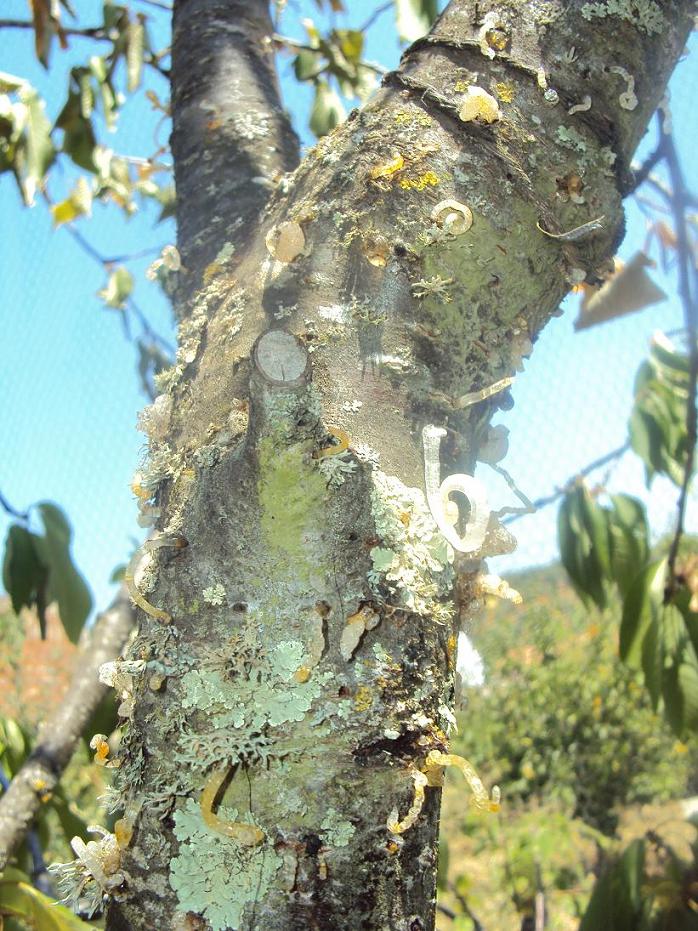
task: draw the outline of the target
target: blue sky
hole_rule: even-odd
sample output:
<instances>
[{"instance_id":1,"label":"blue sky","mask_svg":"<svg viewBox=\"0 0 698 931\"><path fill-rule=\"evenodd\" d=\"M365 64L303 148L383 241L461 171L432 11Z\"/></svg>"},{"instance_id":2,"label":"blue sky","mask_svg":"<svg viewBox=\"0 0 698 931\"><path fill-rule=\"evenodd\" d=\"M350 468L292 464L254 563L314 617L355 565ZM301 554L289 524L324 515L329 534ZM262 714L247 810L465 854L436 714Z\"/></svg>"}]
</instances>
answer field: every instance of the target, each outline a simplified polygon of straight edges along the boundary
<instances>
[{"instance_id":1,"label":"blue sky","mask_svg":"<svg viewBox=\"0 0 698 931\"><path fill-rule=\"evenodd\" d=\"M0 446L0 490L20 510L39 500L51 499L66 510L74 526L74 554L93 590L97 606L105 606L114 588L107 582L112 568L124 560L143 533L136 525L136 508L128 484L143 451L142 436L135 431L136 413L145 403L135 372L135 347L124 338L119 312L105 310L94 294L105 282L105 271L89 259L64 230L53 231L50 215L41 203L29 210L21 205L12 177L0 176L0 280L2 284L0 362L2 442ZM510 451L503 464L531 499L549 492L587 463L623 442L631 403L633 377L655 329L673 330L681 325L681 308L673 296L664 304L592 330L574 333L577 298L566 300L563 315L548 324L513 388L514 409L496 418L510 429ZM64 97L69 66L84 62L90 44L76 39L67 54L55 49L50 74L33 62L31 32L0 30L0 70L28 77L47 100L49 115L54 118ZM172 221L154 226L154 213L145 212L125 221L114 208L95 205L93 220L81 221L77 227L102 254L113 256L175 241ZM693 110L698 84L697 65L692 55L679 64L671 85L675 134L691 186L698 191L698 167L691 155L697 138ZM521 543L516 554L492 562L498 571L545 562L555 558L555 506L514 524ZM648 495L639 462L630 454L613 473L610 486L647 499L652 525L658 534L671 528L676 494L669 484L656 481ZM104 140L117 151L145 156L154 152L153 113L141 90L124 105L116 134ZM165 299L144 277L148 258L129 266L137 275L136 299L155 329L172 339L171 316ZM285 102L306 145L313 144L306 125L313 92L293 79L290 55L279 60ZM380 16L367 39L366 56L390 68L400 54L390 11ZM303 39L302 16L318 16L314 2L291 3L280 24L280 32ZM628 233L619 255L629 258L644 241L645 221L633 203L627 205ZM477 472L489 487L492 507L515 503L505 483L483 465ZM380 3L351 0L351 15L337 17L337 25L360 26ZM3 0L4 17L27 18L27 0ZM76 2L82 25L96 22L101 3ZM157 47L167 44L167 17L155 13ZM675 291L673 276L654 275L668 295ZM166 98L166 82L149 75L146 83ZM697 529L695 499L689 514L689 526ZM51 186L57 199L64 182L59 176ZM156 11L135 0L131 5L150 14ZM649 134L639 154L653 148ZM167 138L167 127L160 127L158 143ZM0 535L9 521L0 512Z\"/></svg>"}]
</instances>

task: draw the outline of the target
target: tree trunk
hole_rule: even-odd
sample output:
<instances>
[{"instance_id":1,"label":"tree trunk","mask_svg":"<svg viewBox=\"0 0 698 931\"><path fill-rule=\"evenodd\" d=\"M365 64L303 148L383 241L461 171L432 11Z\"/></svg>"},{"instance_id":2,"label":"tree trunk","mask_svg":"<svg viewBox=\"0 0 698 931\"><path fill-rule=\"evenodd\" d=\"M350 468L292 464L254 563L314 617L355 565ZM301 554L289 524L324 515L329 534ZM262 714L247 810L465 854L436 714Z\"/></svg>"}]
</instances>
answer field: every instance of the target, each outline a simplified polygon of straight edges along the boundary
<instances>
[{"instance_id":1,"label":"tree trunk","mask_svg":"<svg viewBox=\"0 0 698 931\"><path fill-rule=\"evenodd\" d=\"M409 827L428 753L448 750L457 630L476 608L483 557L511 550L512 540L493 515L482 514L478 487L456 478L472 505L466 523L450 514L438 491L439 473L472 473L493 412L511 403L506 391L472 404L462 398L512 375L573 281L593 280L620 240L630 159L692 26L692 1L678 0L666 16L660 3L492 2L453 0L427 37L413 45L370 103L319 143L293 173L270 187L296 160L295 143L275 91L266 3L174 0L173 102L181 280L177 303L181 343L176 366L161 380L165 396L143 414L151 451L138 491L155 494L161 528L135 581L155 610L144 612L125 672L136 700L120 751L121 867L106 925L108 929L433 929L440 789L427 785L424 807Z\"/></svg>"}]
</instances>

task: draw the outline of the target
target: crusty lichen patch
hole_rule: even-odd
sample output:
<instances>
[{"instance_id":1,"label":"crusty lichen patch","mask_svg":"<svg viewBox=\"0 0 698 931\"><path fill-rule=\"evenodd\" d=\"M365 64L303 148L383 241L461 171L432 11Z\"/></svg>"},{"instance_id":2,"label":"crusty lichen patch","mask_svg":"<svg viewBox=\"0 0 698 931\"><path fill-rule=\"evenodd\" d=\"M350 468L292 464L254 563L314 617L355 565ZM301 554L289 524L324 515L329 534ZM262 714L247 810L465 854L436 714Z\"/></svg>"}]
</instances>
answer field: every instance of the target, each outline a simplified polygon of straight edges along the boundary
<instances>
[{"instance_id":1,"label":"crusty lichen patch","mask_svg":"<svg viewBox=\"0 0 698 931\"><path fill-rule=\"evenodd\" d=\"M454 578L452 549L440 533L432 516L422 490L404 485L399 479L374 468L372 475L371 506L377 534L382 542L371 550L373 567L369 574L369 580L378 596L388 590L395 603L408 609L442 621L449 620L453 613L453 605L448 598Z\"/></svg>"},{"instance_id":2,"label":"crusty lichen patch","mask_svg":"<svg viewBox=\"0 0 698 931\"><path fill-rule=\"evenodd\" d=\"M648 34L660 34L666 29L666 20L660 4L652 0L603 0L603 2L589 2L584 4L581 9L582 16L588 20L613 16L621 18Z\"/></svg>"}]
</instances>

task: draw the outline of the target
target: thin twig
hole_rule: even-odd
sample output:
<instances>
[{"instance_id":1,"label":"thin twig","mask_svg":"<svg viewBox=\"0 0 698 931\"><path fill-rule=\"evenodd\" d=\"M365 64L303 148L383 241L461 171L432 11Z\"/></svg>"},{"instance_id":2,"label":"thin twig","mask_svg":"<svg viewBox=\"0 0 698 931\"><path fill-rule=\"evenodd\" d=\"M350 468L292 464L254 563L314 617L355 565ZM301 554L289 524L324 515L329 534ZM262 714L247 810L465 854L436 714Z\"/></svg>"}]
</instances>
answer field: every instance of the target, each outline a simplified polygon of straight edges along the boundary
<instances>
[{"instance_id":1,"label":"thin twig","mask_svg":"<svg viewBox=\"0 0 698 931\"><path fill-rule=\"evenodd\" d=\"M71 223L62 226L83 250L89 256L97 263L106 268L114 264L162 251L151 248L129 256L113 257L103 256ZM139 321L145 334L152 340L173 356L175 351L174 347L163 337L154 330L148 321L146 315L130 297L127 302L128 309L132 311ZM125 315L121 315L124 321L125 333L127 339L132 342L132 338Z\"/></svg>"},{"instance_id":2,"label":"thin twig","mask_svg":"<svg viewBox=\"0 0 698 931\"><path fill-rule=\"evenodd\" d=\"M484 931L484 927L472 911L465 896L461 893L459 891L453 883L448 882L449 889L458 901L464 913L473 923L473 931Z\"/></svg>"},{"instance_id":3,"label":"thin twig","mask_svg":"<svg viewBox=\"0 0 698 931\"><path fill-rule=\"evenodd\" d=\"M634 172L633 182L628 190L628 194L635 192L647 179L652 171L656 166L665 156L661 143L656 148Z\"/></svg>"},{"instance_id":4,"label":"thin twig","mask_svg":"<svg viewBox=\"0 0 698 931\"><path fill-rule=\"evenodd\" d=\"M138 2L160 9L170 12L172 12L172 5L164 0L138 0Z\"/></svg>"},{"instance_id":5,"label":"thin twig","mask_svg":"<svg viewBox=\"0 0 698 931\"><path fill-rule=\"evenodd\" d=\"M517 508L507 506L496 512L496 516L500 517L506 514L522 516L526 514L535 513L536 507L525 494L524 492L519 489L510 473L503 467L495 463L488 463L488 465L502 477L516 496L522 503L523 507Z\"/></svg>"},{"instance_id":6,"label":"thin twig","mask_svg":"<svg viewBox=\"0 0 698 931\"><path fill-rule=\"evenodd\" d=\"M29 517L28 511L23 512L16 509L12 506L0 491L0 506L7 514L24 522L28 521Z\"/></svg>"},{"instance_id":7,"label":"thin twig","mask_svg":"<svg viewBox=\"0 0 698 931\"><path fill-rule=\"evenodd\" d=\"M88 39L92 41L108 41L113 43L116 37L110 30L105 31L103 26L78 28L60 26L60 35ZM161 65L159 60L160 56L148 52L144 57L144 63L150 66L169 82L170 76L169 70ZM34 23L30 21L9 19L0 19L0 29L6 28L13 29L34 30ZM148 0L141 0L142 3Z\"/></svg>"},{"instance_id":8,"label":"thin twig","mask_svg":"<svg viewBox=\"0 0 698 931\"><path fill-rule=\"evenodd\" d=\"M630 444L627 440L623 445L607 453L588 464L567 480L562 486L558 486L554 492L530 502L535 512L552 503L565 494L567 490L578 478L586 476L606 464L622 457L630 448ZM525 514L513 514L503 522L507 524L519 519Z\"/></svg>"},{"instance_id":9,"label":"thin twig","mask_svg":"<svg viewBox=\"0 0 698 931\"><path fill-rule=\"evenodd\" d=\"M668 556L668 596L674 593L677 582L675 569L680 544L684 531L685 515L688 498L688 491L694 468L697 436L696 409L696 396L698 377L698 307L695 302L691 280L691 250L686 219L688 200L685 180L673 138L669 133L662 138L671 186L671 199L677 243L678 271L678 292L682 304L689 348L689 375L688 396L686 404L686 420L687 448L682 482L677 508L677 521Z\"/></svg>"},{"instance_id":10,"label":"thin twig","mask_svg":"<svg viewBox=\"0 0 698 931\"><path fill-rule=\"evenodd\" d=\"M358 28L364 34L376 21L383 13L394 7L394 3L393 0L389 0L385 3L376 8L363 25Z\"/></svg>"},{"instance_id":11,"label":"thin twig","mask_svg":"<svg viewBox=\"0 0 698 931\"><path fill-rule=\"evenodd\" d=\"M61 33L68 36L74 36L82 38L88 38L92 40L111 41L110 36L105 32L103 27L87 27L83 28L69 27L61 27ZM0 19L0 28L23 29L34 30L34 23L31 21L8 19Z\"/></svg>"}]
</instances>

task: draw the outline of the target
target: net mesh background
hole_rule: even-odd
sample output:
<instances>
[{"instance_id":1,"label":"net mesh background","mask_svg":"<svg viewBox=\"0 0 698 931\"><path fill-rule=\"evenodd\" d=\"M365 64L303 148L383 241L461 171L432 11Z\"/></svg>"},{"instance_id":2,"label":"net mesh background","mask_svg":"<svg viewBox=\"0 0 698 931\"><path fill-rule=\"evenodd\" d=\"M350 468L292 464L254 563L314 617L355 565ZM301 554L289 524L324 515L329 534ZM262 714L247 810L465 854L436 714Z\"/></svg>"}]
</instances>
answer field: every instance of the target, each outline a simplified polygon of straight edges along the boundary
<instances>
[{"instance_id":1,"label":"net mesh background","mask_svg":"<svg viewBox=\"0 0 698 931\"><path fill-rule=\"evenodd\" d=\"M114 589L108 581L112 567L126 559L141 533L136 526L136 509L128 485L142 450L142 437L135 432L136 412L147 402L137 385L135 348L125 335L122 314L104 309L94 294L105 282L105 270L87 256L64 229L54 231L45 204L23 209L10 175L0 176L0 320L0 391L3 440L0 444L0 491L20 510L41 499L53 499L65 509L74 527L74 552L93 589L97 608L105 605ZM674 274L658 269L654 276L670 297L666 303L586 332L572 332L579 299L570 297L542 334L513 388L514 410L495 418L510 429L510 452L502 463L530 499L551 493L584 466L626 441L634 375L655 329L674 330L682 326L682 310L675 296ZM113 216L115 209L96 206L94 220L79 227L103 255L116 256L175 241L172 222L153 226L153 215L144 214L127 223ZM609 470L608 489L636 494L647 501L654 537L673 530L678 489L658 478L647 491L640 462L631 452ZM511 525L520 542L516 554L493 561L495 571L539 565L556 559L556 503ZM692 104L698 89L698 71L690 57L681 63L670 84L677 142L692 189L698 191L698 170L692 157L693 135ZM130 120L127 103L113 148L147 156L154 149L152 122L140 111ZM148 259L131 266L138 273L136 298L155 328L169 339L173 336L168 306L143 276ZM0 35L0 69L18 73L30 50L30 37ZM487 483L493 508L516 503L502 479L482 465L477 473ZM644 221L636 205L627 204L631 234L620 251L626 258L642 246ZM65 82L38 69L30 75L51 105L65 94ZM310 99L294 88L286 65L281 72L288 100L297 102L304 123ZM692 493L687 528L696 530L696 496ZM25 15L25 4L11 0L7 14ZM9 518L0 513L0 533L4 534ZM642 150L652 148L652 132ZM607 478L603 468L595 477Z\"/></svg>"}]
</instances>

